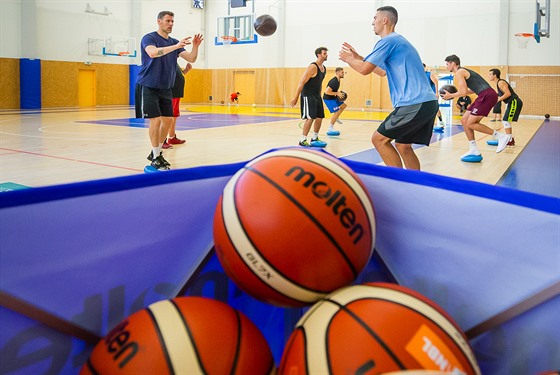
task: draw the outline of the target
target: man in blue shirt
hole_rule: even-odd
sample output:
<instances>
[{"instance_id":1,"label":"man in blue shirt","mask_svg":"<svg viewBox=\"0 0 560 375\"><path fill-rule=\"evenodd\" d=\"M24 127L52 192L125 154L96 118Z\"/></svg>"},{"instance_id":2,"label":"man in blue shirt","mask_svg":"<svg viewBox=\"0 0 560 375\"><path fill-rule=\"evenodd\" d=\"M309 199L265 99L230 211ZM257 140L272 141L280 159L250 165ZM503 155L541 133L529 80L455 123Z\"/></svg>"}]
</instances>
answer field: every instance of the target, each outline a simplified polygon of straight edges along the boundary
<instances>
[{"instance_id":1,"label":"man in blue shirt","mask_svg":"<svg viewBox=\"0 0 560 375\"><path fill-rule=\"evenodd\" d=\"M174 22L174 13L169 11L162 11L157 15L158 30L147 34L141 40L141 54L142 66L138 75L136 90L136 118L149 118L149 133L152 149L148 159L152 162L151 166L157 170L168 170L170 165L163 157L161 150L169 129L173 120L172 89L175 80L177 61L178 56L193 64L197 59L199 47L203 39L201 34L179 40L170 37ZM192 43L192 50L188 53L183 47Z\"/></svg>"},{"instance_id":2,"label":"man in blue shirt","mask_svg":"<svg viewBox=\"0 0 560 375\"><path fill-rule=\"evenodd\" d=\"M348 64L355 70L364 75L374 73L380 76L387 76L391 99L394 110L381 124L372 137L372 142L386 165L402 168L404 163L404 168L420 170L420 163L412 147L412 143L429 145L432 135L434 122L439 106L437 101L424 72L423 64L417 51L406 39L394 31L398 18L397 10L390 6L384 6L377 9L373 22L374 33L382 38L375 45L373 52L363 59L350 44L344 43L339 55L340 59ZM395 147L390 143L395 139Z\"/></svg>"}]
</instances>

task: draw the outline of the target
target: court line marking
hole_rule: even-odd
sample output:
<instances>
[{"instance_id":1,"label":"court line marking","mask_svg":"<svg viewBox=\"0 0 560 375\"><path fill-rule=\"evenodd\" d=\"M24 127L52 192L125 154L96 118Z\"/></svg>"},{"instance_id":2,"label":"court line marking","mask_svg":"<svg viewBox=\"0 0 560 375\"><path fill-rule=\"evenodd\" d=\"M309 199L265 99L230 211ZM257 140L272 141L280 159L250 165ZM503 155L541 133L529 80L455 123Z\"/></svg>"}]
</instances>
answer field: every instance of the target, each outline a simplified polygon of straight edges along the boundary
<instances>
[{"instance_id":1,"label":"court line marking","mask_svg":"<svg viewBox=\"0 0 560 375\"><path fill-rule=\"evenodd\" d=\"M138 169L119 166L107 164L88 161L77 159L65 157L56 156L45 154L33 152L18 150L6 148L0 148L0 150L8 151L16 153L20 153L51 158L69 161L72 161L80 163L101 166L132 171L139 172L143 172L143 170Z\"/></svg>"}]
</instances>

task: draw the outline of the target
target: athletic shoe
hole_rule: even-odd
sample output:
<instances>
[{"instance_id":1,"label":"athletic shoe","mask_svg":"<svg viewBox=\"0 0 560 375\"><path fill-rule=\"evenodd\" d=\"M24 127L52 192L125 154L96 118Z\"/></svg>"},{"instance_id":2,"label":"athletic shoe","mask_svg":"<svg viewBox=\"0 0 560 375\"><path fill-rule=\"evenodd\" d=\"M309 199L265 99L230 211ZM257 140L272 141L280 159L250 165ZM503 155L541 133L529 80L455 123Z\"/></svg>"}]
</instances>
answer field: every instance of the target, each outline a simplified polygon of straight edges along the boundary
<instances>
[{"instance_id":1,"label":"athletic shoe","mask_svg":"<svg viewBox=\"0 0 560 375\"><path fill-rule=\"evenodd\" d=\"M183 144L187 141L177 138L177 136L173 136L175 137L169 138L167 139L167 143L173 145Z\"/></svg>"},{"instance_id":2,"label":"athletic shoe","mask_svg":"<svg viewBox=\"0 0 560 375\"><path fill-rule=\"evenodd\" d=\"M161 171L168 170L170 169L168 165L165 162L165 161L161 155L157 157L152 161L151 166L155 169Z\"/></svg>"},{"instance_id":3,"label":"athletic shoe","mask_svg":"<svg viewBox=\"0 0 560 375\"><path fill-rule=\"evenodd\" d=\"M163 158L163 156L162 152L160 152L160 156L161 158L167 166L170 166L170 164L167 160ZM151 151L147 158L147 160L152 161L154 160L153 155L153 151Z\"/></svg>"},{"instance_id":4,"label":"athletic shoe","mask_svg":"<svg viewBox=\"0 0 560 375\"><path fill-rule=\"evenodd\" d=\"M162 146L162 149L171 149L172 147L173 146L166 141L165 140Z\"/></svg>"},{"instance_id":5,"label":"athletic shoe","mask_svg":"<svg viewBox=\"0 0 560 375\"><path fill-rule=\"evenodd\" d=\"M468 152L463 155L462 155L461 159L466 158L464 157L475 156L481 156L481 153L480 152L476 152L470 151Z\"/></svg>"},{"instance_id":6,"label":"athletic shoe","mask_svg":"<svg viewBox=\"0 0 560 375\"><path fill-rule=\"evenodd\" d=\"M438 125L433 127L433 131L439 132L443 132L445 128L444 126L440 126Z\"/></svg>"},{"instance_id":7,"label":"athletic shoe","mask_svg":"<svg viewBox=\"0 0 560 375\"><path fill-rule=\"evenodd\" d=\"M511 139L507 144L508 147L512 147L515 146L515 141L513 137L511 137Z\"/></svg>"},{"instance_id":8,"label":"athletic shoe","mask_svg":"<svg viewBox=\"0 0 560 375\"><path fill-rule=\"evenodd\" d=\"M311 140L310 145L312 147L317 147L321 148L326 147L327 143L323 141L318 138Z\"/></svg>"},{"instance_id":9,"label":"athletic shoe","mask_svg":"<svg viewBox=\"0 0 560 375\"><path fill-rule=\"evenodd\" d=\"M308 141L306 140L301 141L299 142L299 146L306 147L310 147L310 145Z\"/></svg>"},{"instance_id":10,"label":"athletic shoe","mask_svg":"<svg viewBox=\"0 0 560 375\"><path fill-rule=\"evenodd\" d=\"M164 160L163 154L161 151L159 157L167 167L170 167L171 165L165 158Z\"/></svg>"},{"instance_id":11,"label":"athletic shoe","mask_svg":"<svg viewBox=\"0 0 560 375\"><path fill-rule=\"evenodd\" d=\"M329 130L328 132L327 130L327 135L330 136L336 136L340 135L340 131L336 130Z\"/></svg>"},{"instance_id":12,"label":"athletic shoe","mask_svg":"<svg viewBox=\"0 0 560 375\"><path fill-rule=\"evenodd\" d=\"M496 153L499 153L503 151L512 138L510 134L500 133L498 133L498 145L496 151Z\"/></svg>"},{"instance_id":13,"label":"athletic shoe","mask_svg":"<svg viewBox=\"0 0 560 375\"><path fill-rule=\"evenodd\" d=\"M343 122L339 119L338 119L335 121L339 124L343 124Z\"/></svg>"},{"instance_id":14,"label":"athletic shoe","mask_svg":"<svg viewBox=\"0 0 560 375\"><path fill-rule=\"evenodd\" d=\"M441 120L438 120L438 126L443 128L445 127L445 123Z\"/></svg>"}]
</instances>

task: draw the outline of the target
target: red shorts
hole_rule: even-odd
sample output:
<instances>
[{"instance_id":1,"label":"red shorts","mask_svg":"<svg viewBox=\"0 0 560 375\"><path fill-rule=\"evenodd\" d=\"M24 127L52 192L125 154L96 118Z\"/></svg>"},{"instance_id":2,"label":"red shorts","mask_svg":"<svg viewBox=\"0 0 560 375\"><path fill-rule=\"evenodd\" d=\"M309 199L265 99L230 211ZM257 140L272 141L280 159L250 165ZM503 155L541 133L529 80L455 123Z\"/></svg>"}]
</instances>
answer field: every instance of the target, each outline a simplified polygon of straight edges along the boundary
<instances>
[{"instance_id":1,"label":"red shorts","mask_svg":"<svg viewBox=\"0 0 560 375\"><path fill-rule=\"evenodd\" d=\"M174 98L172 99L173 113L173 117L179 117L180 115L180 111L179 106L181 98Z\"/></svg>"},{"instance_id":2,"label":"red shorts","mask_svg":"<svg viewBox=\"0 0 560 375\"><path fill-rule=\"evenodd\" d=\"M466 110L471 111L472 115L479 116L487 116L493 108L497 102L498 98L497 92L493 88L489 88L480 92L474 102Z\"/></svg>"}]
</instances>

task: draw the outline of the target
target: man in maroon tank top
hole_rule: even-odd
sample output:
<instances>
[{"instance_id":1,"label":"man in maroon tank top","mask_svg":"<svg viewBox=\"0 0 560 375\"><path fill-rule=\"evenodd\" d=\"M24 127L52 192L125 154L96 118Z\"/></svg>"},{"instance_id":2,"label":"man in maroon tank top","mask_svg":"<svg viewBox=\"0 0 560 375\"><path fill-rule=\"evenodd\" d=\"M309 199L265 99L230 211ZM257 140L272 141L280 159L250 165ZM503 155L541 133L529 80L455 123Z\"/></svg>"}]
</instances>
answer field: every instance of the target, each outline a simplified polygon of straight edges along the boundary
<instances>
[{"instance_id":1,"label":"man in maroon tank top","mask_svg":"<svg viewBox=\"0 0 560 375\"><path fill-rule=\"evenodd\" d=\"M465 96L474 93L478 96L473 103L466 110L461 120L465 133L469 142L469 151L460 159L467 162L471 156L481 156L475 141L474 131L481 132L493 136L498 140L497 153L502 152L506 147L511 137L510 135L496 131L481 123L480 121L489 114L498 100L497 93L484 78L474 71L460 66L460 60L458 56L454 55L450 55L445 58L446 65L449 71L455 73L454 78L457 88L457 93L450 93L446 91L442 98L446 100ZM478 161L483 159L480 157Z\"/></svg>"}]
</instances>

